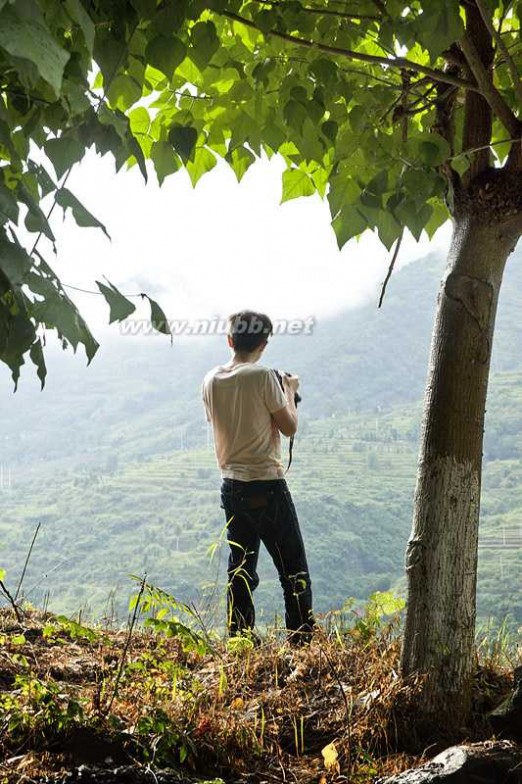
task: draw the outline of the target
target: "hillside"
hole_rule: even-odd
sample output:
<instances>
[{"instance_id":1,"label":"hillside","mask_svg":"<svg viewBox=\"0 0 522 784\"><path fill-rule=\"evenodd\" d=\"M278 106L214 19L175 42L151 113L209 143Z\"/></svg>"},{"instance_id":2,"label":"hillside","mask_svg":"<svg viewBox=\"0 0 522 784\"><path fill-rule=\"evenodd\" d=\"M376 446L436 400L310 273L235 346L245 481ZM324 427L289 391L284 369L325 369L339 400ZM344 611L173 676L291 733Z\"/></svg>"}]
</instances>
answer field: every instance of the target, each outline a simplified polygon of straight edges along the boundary
<instances>
[{"instance_id":1,"label":"hillside","mask_svg":"<svg viewBox=\"0 0 522 784\"><path fill-rule=\"evenodd\" d=\"M150 626L144 630L131 623L127 629L91 628L50 614L28 613L19 626L11 612L0 611L2 654L0 702L0 776L3 784L147 784L151 779L159 784L277 784L281 782L369 784L382 777L423 763L448 745L460 741L475 742L492 737L486 714L509 692L508 674L497 655L494 661L480 654L474 684L474 707L467 725L452 735L432 718L423 724L416 700L420 681L403 681L399 676L398 604L385 595L374 596L360 613L332 614L307 647L290 648L279 629L272 628L258 648L245 638L235 638L226 645L201 628L197 618L173 603L171 598L146 587L136 607L148 615Z\"/></svg>"},{"instance_id":2,"label":"hillside","mask_svg":"<svg viewBox=\"0 0 522 784\"><path fill-rule=\"evenodd\" d=\"M127 575L148 573L149 579L186 601L197 600L210 622L222 620L224 543L222 514L218 500L218 476L199 397L199 384L206 369L226 357L222 338L187 338L171 346L163 340L125 337L107 344L87 370L76 358L54 355L46 390L40 394L28 374L13 397L7 373L2 372L2 451L0 461L0 562L15 587L36 525L42 523L22 588L29 601L61 611L123 616L132 584ZM353 596L362 602L373 590L403 589L402 558L410 527L421 405L436 295L443 263L429 257L411 265L392 278L383 310L369 305L317 323L313 336L275 336L266 354L266 363L298 372L302 379L301 425L289 478L307 542L317 610L324 613ZM509 266L499 312L487 426L479 594L481 616L510 614L517 623L521 621L519 603L513 590L520 567L520 453L522 414L520 407L522 326L517 311L522 272L514 257ZM258 591L261 619L270 620L279 604L279 587L266 557L261 564L262 583Z\"/></svg>"}]
</instances>

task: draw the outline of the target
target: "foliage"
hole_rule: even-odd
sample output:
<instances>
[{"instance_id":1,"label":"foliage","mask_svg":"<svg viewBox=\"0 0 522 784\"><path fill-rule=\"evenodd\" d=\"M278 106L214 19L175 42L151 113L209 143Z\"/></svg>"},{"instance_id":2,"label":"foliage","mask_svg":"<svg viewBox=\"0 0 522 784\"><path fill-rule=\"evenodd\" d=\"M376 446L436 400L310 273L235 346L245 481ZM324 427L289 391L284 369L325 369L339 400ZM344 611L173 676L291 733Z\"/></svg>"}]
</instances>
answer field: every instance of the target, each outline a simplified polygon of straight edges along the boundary
<instances>
[{"instance_id":1,"label":"foliage","mask_svg":"<svg viewBox=\"0 0 522 784\"><path fill-rule=\"evenodd\" d=\"M55 241L49 217L55 204L71 212L78 225L107 229L65 186L68 173L90 147L113 156L117 167L137 165L146 179L150 160L160 182L184 166L194 185L222 159L232 167L239 181L259 156L278 154L285 159L282 201L315 193L328 199L339 246L367 229L375 230L388 249L400 239L405 226L418 238L424 229L430 237L448 216L444 198L449 185L449 205L461 177L474 170L477 146L493 149L503 161L520 135L516 111L520 98L519 0L461 5L455 0L446 3L355 0L349 8L322 0L313 3L239 0L106 0L94 3L83 0L7 0L0 7L0 68L3 75L0 108L0 337L0 358L10 366L16 383L24 356L30 355L43 385L46 373L41 328L54 328L64 345L83 346L90 361L98 345L40 250L41 238L50 246ZM110 305L110 320L125 318L135 307L111 284L97 284ZM469 132L470 107L477 96L492 114L491 130L480 136ZM474 28L479 14L496 48L491 67L482 65L487 52L478 49ZM168 331L164 315L151 300L151 319L160 331ZM38 235L33 247L23 248L21 226Z\"/></svg>"}]
</instances>

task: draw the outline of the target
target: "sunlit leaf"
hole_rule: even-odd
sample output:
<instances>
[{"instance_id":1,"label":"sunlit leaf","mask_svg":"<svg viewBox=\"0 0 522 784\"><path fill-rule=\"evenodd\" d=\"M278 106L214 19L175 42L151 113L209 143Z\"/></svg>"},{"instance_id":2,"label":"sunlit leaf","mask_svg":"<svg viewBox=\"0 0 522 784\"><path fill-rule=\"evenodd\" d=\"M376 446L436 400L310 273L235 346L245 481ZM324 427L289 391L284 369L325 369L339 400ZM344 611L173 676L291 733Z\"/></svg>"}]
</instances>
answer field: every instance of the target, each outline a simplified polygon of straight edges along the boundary
<instances>
[{"instance_id":1,"label":"sunlit leaf","mask_svg":"<svg viewBox=\"0 0 522 784\"><path fill-rule=\"evenodd\" d=\"M244 146L240 146L233 149L231 152L227 153L226 158L236 175L238 182L240 182L249 167L254 163L256 159L253 153Z\"/></svg>"},{"instance_id":2,"label":"sunlit leaf","mask_svg":"<svg viewBox=\"0 0 522 784\"><path fill-rule=\"evenodd\" d=\"M205 147L197 147L193 159L187 162L186 167L193 186L195 187L200 178L205 174L212 170L217 164L217 160L211 151Z\"/></svg>"},{"instance_id":3,"label":"sunlit leaf","mask_svg":"<svg viewBox=\"0 0 522 784\"><path fill-rule=\"evenodd\" d=\"M315 187L309 175L299 169L289 169L284 171L282 177L283 187L281 203L302 196L309 196L315 194Z\"/></svg>"}]
</instances>

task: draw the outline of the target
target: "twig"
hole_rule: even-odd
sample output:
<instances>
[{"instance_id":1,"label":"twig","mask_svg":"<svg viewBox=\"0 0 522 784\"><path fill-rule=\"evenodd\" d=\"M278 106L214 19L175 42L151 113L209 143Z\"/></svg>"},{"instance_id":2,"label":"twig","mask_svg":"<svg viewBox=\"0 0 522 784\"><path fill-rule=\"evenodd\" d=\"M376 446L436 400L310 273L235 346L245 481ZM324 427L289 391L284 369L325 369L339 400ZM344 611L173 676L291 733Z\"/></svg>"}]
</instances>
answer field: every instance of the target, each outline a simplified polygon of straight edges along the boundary
<instances>
[{"instance_id":1,"label":"twig","mask_svg":"<svg viewBox=\"0 0 522 784\"><path fill-rule=\"evenodd\" d=\"M22 624L22 617L20 612L20 608L18 606L10 593L2 580L0 580L0 590L5 596L7 598L13 609L16 617L19 624Z\"/></svg>"},{"instance_id":2,"label":"twig","mask_svg":"<svg viewBox=\"0 0 522 784\"><path fill-rule=\"evenodd\" d=\"M15 603L18 598L25 576L27 568L32 552L35 542L41 526L41 522L38 522L35 532L26 557L24 565L18 584L14 597Z\"/></svg>"},{"instance_id":3,"label":"twig","mask_svg":"<svg viewBox=\"0 0 522 784\"><path fill-rule=\"evenodd\" d=\"M107 714L109 713L116 697L123 672L126 658L130 646L134 628L140 609L140 601L146 585L146 574L144 574L143 578L142 578L138 595L131 620L127 637L120 661L118 669L112 694L106 709Z\"/></svg>"},{"instance_id":4,"label":"twig","mask_svg":"<svg viewBox=\"0 0 522 784\"><path fill-rule=\"evenodd\" d=\"M465 150L449 157L446 161L452 161L471 154L503 144L513 143L521 141L519 136L513 138L507 138L494 141L488 143L471 149Z\"/></svg>"},{"instance_id":5,"label":"twig","mask_svg":"<svg viewBox=\"0 0 522 784\"><path fill-rule=\"evenodd\" d=\"M386 277L383 283L379 300L378 307L379 309L381 307L385 294L387 285L392 274L398 255L401 245L404 233L404 228L397 240L394 252L388 270Z\"/></svg>"}]
</instances>

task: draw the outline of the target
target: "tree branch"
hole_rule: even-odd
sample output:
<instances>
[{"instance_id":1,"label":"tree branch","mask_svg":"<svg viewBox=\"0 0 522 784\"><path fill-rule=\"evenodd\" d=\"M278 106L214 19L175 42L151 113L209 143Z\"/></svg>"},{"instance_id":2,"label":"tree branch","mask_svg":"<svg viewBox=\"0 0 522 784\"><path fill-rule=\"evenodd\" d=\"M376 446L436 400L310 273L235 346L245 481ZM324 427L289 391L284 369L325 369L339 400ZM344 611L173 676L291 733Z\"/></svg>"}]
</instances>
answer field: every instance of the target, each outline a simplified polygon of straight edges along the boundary
<instances>
[{"instance_id":1,"label":"tree branch","mask_svg":"<svg viewBox=\"0 0 522 784\"><path fill-rule=\"evenodd\" d=\"M484 97L493 112L503 125L511 136L520 136L522 126L520 122L493 84L487 70L485 68L473 41L467 32L459 42L462 51L465 57L470 70L477 82L478 90Z\"/></svg>"},{"instance_id":2,"label":"tree branch","mask_svg":"<svg viewBox=\"0 0 522 784\"><path fill-rule=\"evenodd\" d=\"M392 58L366 54L361 52L341 48L305 39L286 33L273 30L267 34L298 46L302 46L322 52L368 63L378 65L384 65L388 67L401 69L406 68L430 77L435 81L448 83L471 91L482 92L481 87L471 82L451 75L439 70L423 66L413 61L400 57ZM221 11L221 15L255 30L261 33L264 33L254 22L230 11Z\"/></svg>"},{"instance_id":3,"label":"tree branch","mask_svg":"<svg viewBox=\"0 0 522 784\"><path fill-rule=\"evenodd\" d=\"M329 15L348 20L360 20L379 21L380 17L374 15L356 14L332 9L320 8L315 8L311 6L301 6L301 10L305 12L325 15ZM254 0L252 1L264 5L268 5L272 7L281 7L285 4L279 0Z\"/></svg>"},{"instance_id":4,"label":"tree branch","mask_svg":"<svg viewBox=\"0 0 522 784\"><path fill-rule=\"evenodd\" d=\"M396 243L394 251L388 270L386 277L382 285L382 287L378 305L378 308L381 308L384 298L387 286L393 271L395 264L397 260L399 251L402 243L404 232L404 228L396 241Z\"/></svg>"},{"instance_id":5,"label":"tree branch","mask_svg":"<svg viewBox=\"0 0 522 784\"><path fill-rule=\"evenodd\" d=\"M494 26L487 8L483 0L475 0L478 9L482 17L484 23L492 38L496 42L498 49L502 52L513 80L514 89L519 103L522 107L522 82L515 63L509 52L509 51L500 34Z\"/></svg>"},{"instance_id":6,"label":"tree branch","mask_svg":"<svg viewBox=\"0 0 522 784\"><path fill-rule=\"evenodd\" d=\"M12 607L16 617L19 624L22 624L22 617L21 612L19 606L18 606L10 593L2 580L0 580L0 592L4 594L4 595L8 600Z\"/></svg>"}]
</instances>

